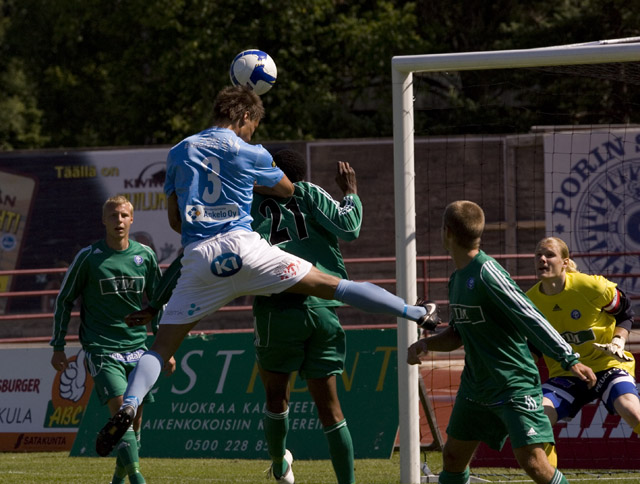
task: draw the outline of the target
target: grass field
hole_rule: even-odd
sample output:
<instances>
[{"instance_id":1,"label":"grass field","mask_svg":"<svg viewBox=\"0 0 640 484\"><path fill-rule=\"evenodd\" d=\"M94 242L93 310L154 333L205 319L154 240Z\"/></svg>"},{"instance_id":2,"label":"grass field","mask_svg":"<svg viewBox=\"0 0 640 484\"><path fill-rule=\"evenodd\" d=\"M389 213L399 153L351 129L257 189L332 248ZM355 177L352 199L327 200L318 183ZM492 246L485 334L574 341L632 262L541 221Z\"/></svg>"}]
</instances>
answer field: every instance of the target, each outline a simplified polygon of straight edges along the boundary
<instances>
[{"instance_id":1,"label":"grass field","mask_svg":"<svg viewBox=\"0 0 640 484\"><path fill-rule=\"evenodd\" d=\"M91 458L69 457L67 453L0 453L0 484L107 484L111 477L115 460L111 458ZM178 484L201 483L267 483L265 471L270 463L264 460L169 459L146 458L142 460L142 471L149 484L164 483ZM356 460L356 478L360 484L399 484L399 456L396 452L390 459ZM330 461L318 460L314 461L295 461L293 466L297 484L336 484ZM640 473L617 471L595 473L587 471L564 471L570 482L609 484L625 482L640 483ZM517 469L482 469L475 469L475 474L490 482L533 482ZM437 472L441 465L441 454L429 453L426 457L430 468Z\"/></svg>"}]
</instances>

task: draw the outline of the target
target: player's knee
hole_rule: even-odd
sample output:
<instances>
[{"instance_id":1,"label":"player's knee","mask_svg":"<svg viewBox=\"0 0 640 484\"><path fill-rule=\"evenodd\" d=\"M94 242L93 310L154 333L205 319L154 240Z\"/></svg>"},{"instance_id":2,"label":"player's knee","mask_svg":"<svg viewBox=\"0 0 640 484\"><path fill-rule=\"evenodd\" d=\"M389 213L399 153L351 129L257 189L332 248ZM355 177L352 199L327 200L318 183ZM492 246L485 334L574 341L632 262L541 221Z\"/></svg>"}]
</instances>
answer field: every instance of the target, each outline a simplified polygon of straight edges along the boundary
<instances>
[{"instance_id":1,"label":"player's knee","mask_svg":"<svg viewBox=\"0 0 640 484\"><path fill-rule=\"evenodd\" d=\"M549 461L546 453L541 445L533 445L518 449L514 449L514 453L522 469L531 477L540 476L545 476L549 474L549 472L553 473L553 468Z\"/></svg>"},{"instance_id":2,"label":"player's knee","mask_svg":"<svg viewBox=\"0 0 640 484\"><path fill-rule=\"evenodd\" d=\"M451 449L445 444L442 452L443 466L444 469L450 472L459 473L464 471L468 464L462 456L455 452Z\"/></svg>"}]
</instances>

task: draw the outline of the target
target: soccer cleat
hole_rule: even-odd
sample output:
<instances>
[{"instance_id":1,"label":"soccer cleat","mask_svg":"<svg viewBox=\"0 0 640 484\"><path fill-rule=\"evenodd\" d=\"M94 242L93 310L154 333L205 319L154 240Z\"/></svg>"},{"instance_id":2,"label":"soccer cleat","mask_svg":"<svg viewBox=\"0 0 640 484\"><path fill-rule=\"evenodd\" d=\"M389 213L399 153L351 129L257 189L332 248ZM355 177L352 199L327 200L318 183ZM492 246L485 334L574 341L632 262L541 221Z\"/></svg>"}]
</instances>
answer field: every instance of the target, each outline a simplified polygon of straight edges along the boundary
<instances>
[{"instance_id":1,"label":"soccer cleat","mask_svg":"<svg viewBox=\"0 0 640 484\"><path fill-rule=\"evenodd\" d=\"M416 323L423 329L432 331L436 329L441 320L438 315L438 307L436 303L432 301L425 300L421 298L416 302L416 306L423 306L426 310L426 314L419 319Z\"/></svg>"},{"instance_id":2,"label":"soccer cleat","mask_svg":"<svg viewBox=\"0 0 640 484\"><path fill-rule=\"evenodd\" d=\"M135 415L135 409L131 406L126 405L121 408L107 423L99 432L96 441L96 451L101 456L105 456L109 455L118 442L119 442L131 424Z\"/></svg>"},{"instance_id":3,"label":"soccer cleat","mask_svg":"<svg viewBox=\"0 0 640 484\"><path fill-rule=\"evenodd\" d=\"M287 469L284 475L277 477L273 472L273 463L267 472L267 478L273 476L276 482L280 483L289 484L295 484L294 473L293 475L292 467L293 457L290 451L286 448L284 458L288 465Z\"/></svg>"}]
</instances>

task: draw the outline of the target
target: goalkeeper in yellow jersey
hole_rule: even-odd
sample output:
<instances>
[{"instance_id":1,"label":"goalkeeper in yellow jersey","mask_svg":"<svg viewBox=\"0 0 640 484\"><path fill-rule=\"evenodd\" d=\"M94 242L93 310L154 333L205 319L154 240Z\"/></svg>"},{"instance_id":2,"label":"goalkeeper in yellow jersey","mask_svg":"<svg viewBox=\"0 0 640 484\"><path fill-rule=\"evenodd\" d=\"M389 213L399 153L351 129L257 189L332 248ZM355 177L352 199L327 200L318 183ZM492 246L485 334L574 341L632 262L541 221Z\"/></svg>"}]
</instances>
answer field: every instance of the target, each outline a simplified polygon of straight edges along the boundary
<instances>
[{"instance_id":1,"label":"goalkeeper in yellow jersey","mask_svg":"<svg viewBox=\"0 0 640 484\"><path fill-rule=\"evenodd\" d=\"M633 312L626 296L614 283L599 275L589 275L579 272L574 261L570 259L568 247L564 241L555 237L546 237L537 244L535 255L535 268L539 282L526 293L529 297L555 328L581 357L581 361L593 369L597 378L597 384L591 388L563 368L555 361L545 356L545 361L549 371L549 378L543 385L543 405L552 425L560 420L573 418L583 406L597 399L602 401L609 413L620 415L636 433L640 434L640 401L634 377L635 371L635 360L631 354L623 349L632 325ZM555 454L552 450L550 459L553 463Z\"/></svg>"}]
</instances>

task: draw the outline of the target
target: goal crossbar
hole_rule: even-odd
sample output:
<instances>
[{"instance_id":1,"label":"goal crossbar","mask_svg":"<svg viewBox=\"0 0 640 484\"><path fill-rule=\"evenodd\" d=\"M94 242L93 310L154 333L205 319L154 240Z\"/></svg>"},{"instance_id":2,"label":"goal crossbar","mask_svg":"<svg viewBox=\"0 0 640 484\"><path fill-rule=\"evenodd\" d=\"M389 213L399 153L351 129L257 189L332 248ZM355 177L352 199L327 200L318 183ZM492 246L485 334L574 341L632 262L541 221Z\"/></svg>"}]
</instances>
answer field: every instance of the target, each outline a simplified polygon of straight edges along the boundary
<instances>
[{"instance_id":1,"label":"goal crossbar","mask_svg":"<svg viewBox=\"0 0 640 484\"><path fill-rule=\"evenodd\" d=\"M398 295L411 303L417 298L416 271L416 223L414 149L413 72L432 72L523 68L629 62L640 61L640 38L626 38L531 49L422 55L396 56L392 58L393 123L394 153L394 186L396 249L396 274ZM406 365L407 349L419 336L415 324L403 319L398 319L398 364L400 471L400 484L420 484L420 467L418 367Z\"/></svg>"}]
</instances>

